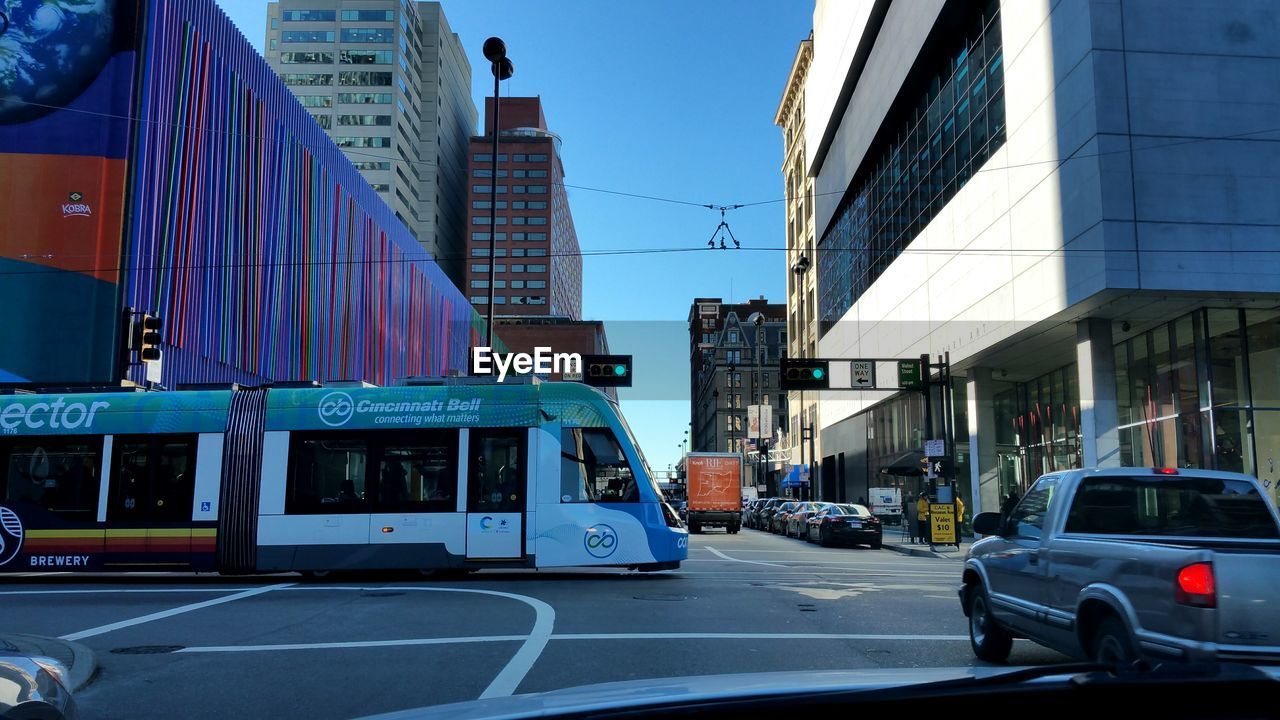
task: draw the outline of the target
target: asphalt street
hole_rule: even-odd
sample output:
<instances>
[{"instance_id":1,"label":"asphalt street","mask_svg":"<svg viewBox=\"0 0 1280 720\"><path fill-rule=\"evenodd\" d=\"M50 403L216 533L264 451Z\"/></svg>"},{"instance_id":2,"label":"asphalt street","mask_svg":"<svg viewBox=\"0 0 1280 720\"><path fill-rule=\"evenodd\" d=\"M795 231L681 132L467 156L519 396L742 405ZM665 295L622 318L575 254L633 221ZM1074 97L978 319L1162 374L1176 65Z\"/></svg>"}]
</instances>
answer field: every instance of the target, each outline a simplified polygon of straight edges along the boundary
<instances>
[{"instance_id":1,"label":"asphalt street","mask_svg":"<svg viewBox=\"0 0 1280 720\"><path fill-rule=\"evenodd\" d=\"M337 577L322 583L305 583L293 575L248 578L178 575L8 577L0 582L0 632L46 635L82 642L97 654L99 673L77 696L86 718L190 717L347 718L419 706L619 680L775 670L948 667L980 664L972 655L956 594L960 561L906 556L886 550L826 548L746 529L736 536L715 532L691 537L690 558L678 571L648 574L612 570L484 571L461 579L435 580L390 576ZM1021 665L1063 662L1066 657L1019 640L1009 662Z\"/></svg>"}]
</instances>

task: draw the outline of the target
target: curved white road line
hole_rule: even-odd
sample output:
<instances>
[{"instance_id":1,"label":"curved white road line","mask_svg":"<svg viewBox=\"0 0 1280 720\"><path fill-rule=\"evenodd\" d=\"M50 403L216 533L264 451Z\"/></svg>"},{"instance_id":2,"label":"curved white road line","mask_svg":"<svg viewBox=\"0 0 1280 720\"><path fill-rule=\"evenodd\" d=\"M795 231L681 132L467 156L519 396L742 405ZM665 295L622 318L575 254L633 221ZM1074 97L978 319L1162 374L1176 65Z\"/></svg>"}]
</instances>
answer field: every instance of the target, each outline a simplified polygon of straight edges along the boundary
<instances>
[{"instance_id":1,"label":"curved white road line","mask_svg":"<svg viewBox=\"0 0 1280 720\"><path fill-rule=\"evenodd\" d=\"M480 696L480 699L512 695L542 653L551 638L554 629L555 611L548 603L533 597L500 591L465 588L398 586L359 587L355 586L292 586L289 590L333 590L450 592L480 594L506 598L523 602L535 610L535 623L520 648Z\"/></svg>"},{"instance_id":2,"label":"curved white road line","mask_svg":"<svg viewBox=\"0 0 1280 720\"><path fill-rule=\"evenodd\" d=\"M742 563L749 564L773 567L788 568L789 566L773 563L757 561L745 560L728 556L715 548L707 545L705 549L725 560Z\"/></svg>"}]
</instances>

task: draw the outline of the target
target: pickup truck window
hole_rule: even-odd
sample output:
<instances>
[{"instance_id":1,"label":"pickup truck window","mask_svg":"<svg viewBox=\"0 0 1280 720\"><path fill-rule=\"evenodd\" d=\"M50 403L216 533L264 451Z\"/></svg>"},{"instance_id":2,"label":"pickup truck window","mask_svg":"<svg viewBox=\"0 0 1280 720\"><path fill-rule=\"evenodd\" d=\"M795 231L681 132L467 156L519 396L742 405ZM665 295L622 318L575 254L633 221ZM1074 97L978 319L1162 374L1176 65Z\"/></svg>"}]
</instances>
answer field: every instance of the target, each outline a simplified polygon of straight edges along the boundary
<instances>
[{"instance_id":1,"label":"pickup truck window","mask_svg":"<svg viewBox=\"0 0 1280 720\"><path fill-rule=\"evenodd\" d=\"M1083 480L1076 493L1066 523L1065 531L1071 533L1094 534L1198 537L1278 538L1280 533L1266 503L1253 484L1246 481L1174 476L1140 477L1102 477Z\"/></svg>"},{"instance_id":2,"label":"pickup truck window","mask_svg":"<svg viewBox=\"0 0 1280 720\"><path fill-rule=\"evenodd\" d=\"M1059 481L1057 477L1043 477L1031 488L1014 509L1009 518L1009 527L1013 528L1015 536L1038 539L1042 535L1044 522L1053 501L1054 492Z\"/></svg>"}]
</instances>

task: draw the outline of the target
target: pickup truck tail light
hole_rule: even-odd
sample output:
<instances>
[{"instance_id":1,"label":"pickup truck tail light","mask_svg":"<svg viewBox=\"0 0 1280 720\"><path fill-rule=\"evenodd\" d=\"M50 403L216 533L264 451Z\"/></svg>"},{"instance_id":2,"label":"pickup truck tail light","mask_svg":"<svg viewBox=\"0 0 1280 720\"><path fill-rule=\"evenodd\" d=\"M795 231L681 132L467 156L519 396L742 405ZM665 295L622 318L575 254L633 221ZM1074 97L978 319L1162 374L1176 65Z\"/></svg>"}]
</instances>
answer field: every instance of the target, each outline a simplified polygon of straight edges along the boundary
<instances>
[{"instance_id":1,"label":"pickup truck tail light","mask_svg":"<svg viewBox=\"0 0 1280 720\"><path fill-rule=\"evenodd\" d=\"M1175 600L1180 604L1197 607L1210 608L1216 607L1216 585L1214 577L1212 563L1202 562L1185 566L1178 572L1175 593Z\"/></svg>"}]
</instances>

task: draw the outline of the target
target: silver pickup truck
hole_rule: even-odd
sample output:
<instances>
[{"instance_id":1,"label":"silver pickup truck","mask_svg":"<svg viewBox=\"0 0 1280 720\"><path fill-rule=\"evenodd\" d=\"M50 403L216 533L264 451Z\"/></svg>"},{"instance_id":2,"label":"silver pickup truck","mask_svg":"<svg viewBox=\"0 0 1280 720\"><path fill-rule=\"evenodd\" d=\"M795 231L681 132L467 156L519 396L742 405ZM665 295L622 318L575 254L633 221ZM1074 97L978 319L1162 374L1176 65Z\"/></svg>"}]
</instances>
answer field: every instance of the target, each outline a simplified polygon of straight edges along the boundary
<instances>
[{"instance_id":1,"label":"silver pickup truck","mask_svg":"<svg viewBox=\"0 0 1280 720\"><path fill-rule=\"evenodd\" d=\"M973 522L975 532L986 537L972 546L966 557L960 594L975 654L982 660L1001 663L1009 657L1013 637L1024 637L1064 653L1111 664L1147 660L1280 662L1280 519L1255 478L1235 473L1173 469L1119 468L1069 471L1042 476L1010 513L980 513Z\"/></svg>"}]
</instances>

